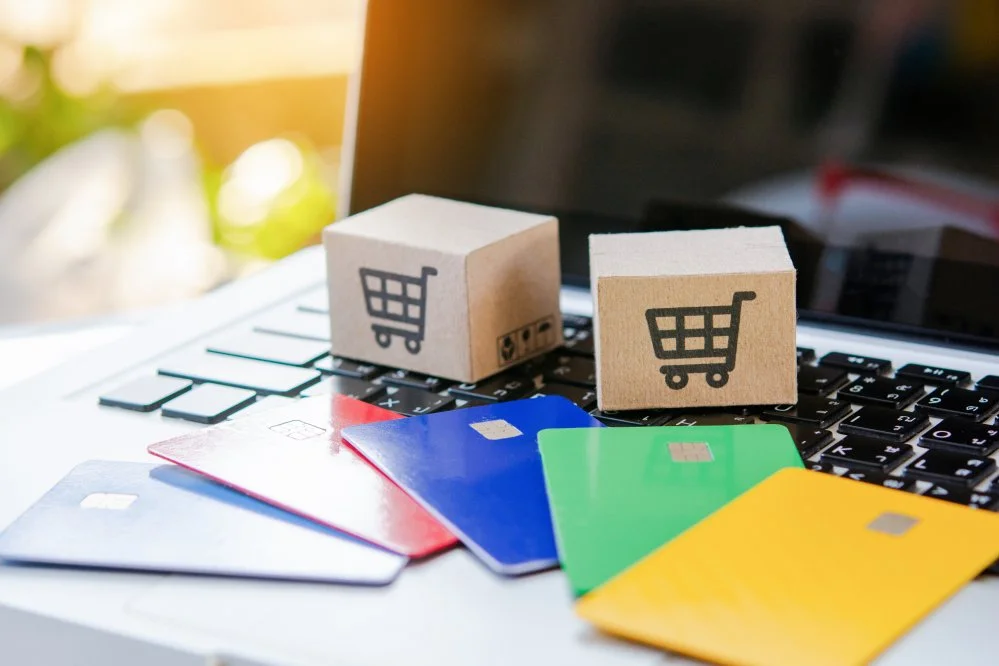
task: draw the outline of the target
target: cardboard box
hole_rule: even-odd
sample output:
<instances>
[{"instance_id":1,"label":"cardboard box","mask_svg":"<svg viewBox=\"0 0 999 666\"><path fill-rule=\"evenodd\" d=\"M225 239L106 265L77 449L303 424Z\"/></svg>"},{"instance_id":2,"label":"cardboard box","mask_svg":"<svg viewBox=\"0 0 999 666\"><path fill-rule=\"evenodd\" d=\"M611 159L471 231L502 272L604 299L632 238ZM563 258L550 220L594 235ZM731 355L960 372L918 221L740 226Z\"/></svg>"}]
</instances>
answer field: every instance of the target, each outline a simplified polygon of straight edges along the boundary
<instances>
[{"instance_id":1,"label":"cardboard box","mask_svg":"<svg viewBox=\"0 0 999 666\"><path fill-rule=\"evenodd\" d=\"M605 410L615 410L793 403L797 402L795 335L796 321L795 272L779 227L739 228L718 230L599 235L590 236L591 286L594 298L598 405Z\"/></svg>"},{"instance_id":2,"label":"cardboard box","mask_svg":"<svg viewBox=\"0 0 999 666\"><path fill-rule=\"evenodd\" d=\"M474 382L559 346L563 340L559 304L560 274L558 222L554 217L512 211L421 195L408 195L331 225L324 230L331 314L331 343L333 354L465 382Z\"/></svg>"}]
</instances>

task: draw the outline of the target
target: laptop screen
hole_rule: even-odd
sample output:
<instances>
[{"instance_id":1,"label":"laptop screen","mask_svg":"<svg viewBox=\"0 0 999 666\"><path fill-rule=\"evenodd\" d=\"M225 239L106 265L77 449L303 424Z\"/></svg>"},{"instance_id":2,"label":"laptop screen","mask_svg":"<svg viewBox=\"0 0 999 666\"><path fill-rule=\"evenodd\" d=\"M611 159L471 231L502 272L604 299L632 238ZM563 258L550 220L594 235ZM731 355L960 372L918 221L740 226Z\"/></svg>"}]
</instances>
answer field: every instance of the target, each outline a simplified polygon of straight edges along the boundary
<instances>
[{"instance_id":1,"label":"laptop screen","mask_svg":"<svg viewBox=\"0 0 999 666\"><path fill-rule=\"evenodd\" d=\"M587 235L596 232L781 224L799 272L799 311L802 318L860 324L964 343L999 345L999 309L990 305L999 285L999 23L979 15L989 4L911 0L875 4L858 0L735 2L728 0L423 0L416 2L369 1L350 191L350 212L357 212L412 191L557 215L560 219L566 282L587 283Z\"/></svg>"}]
</instances>

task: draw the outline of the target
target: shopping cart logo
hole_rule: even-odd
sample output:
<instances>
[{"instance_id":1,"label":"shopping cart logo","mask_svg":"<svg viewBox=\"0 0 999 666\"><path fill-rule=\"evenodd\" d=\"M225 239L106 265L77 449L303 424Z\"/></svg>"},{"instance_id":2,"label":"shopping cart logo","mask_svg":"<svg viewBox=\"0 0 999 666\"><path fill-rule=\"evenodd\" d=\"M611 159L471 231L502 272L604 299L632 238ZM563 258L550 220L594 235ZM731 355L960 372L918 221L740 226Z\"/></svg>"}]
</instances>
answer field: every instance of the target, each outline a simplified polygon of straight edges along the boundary
<instances>
[{"instance_id":1,"label":"shopping cart logo","mask_svg":"<svg viewBox=\"0 0 999 666\"><path fill-rule=\"evenodd\" d=\"M371 327L378 345L388 349L394 336L402 338L406 348L412 355L420 352L426 329L427 282L429 277L437 275L437 268L424 266L419 277L360 267L359 272L367 311L373 322Z\"/></svg>"},{"instance_id":2,"label":"shopping cart logo","mask_svg":"<svg viewBox=\"0 0 999 666\"><path fill-rule=\"evenodd\" d=\"M666 308L650 308L645 312L653 348L657 359L667 362L660 368L667 386L675 390L683 389L687 385L690 374L705 374L706 383L713 388L721 388L726 385L735 366L742 302L756 299L756 293L751 291L740 291L733 294L731 305Z\"/></svg>"}]
</instances>

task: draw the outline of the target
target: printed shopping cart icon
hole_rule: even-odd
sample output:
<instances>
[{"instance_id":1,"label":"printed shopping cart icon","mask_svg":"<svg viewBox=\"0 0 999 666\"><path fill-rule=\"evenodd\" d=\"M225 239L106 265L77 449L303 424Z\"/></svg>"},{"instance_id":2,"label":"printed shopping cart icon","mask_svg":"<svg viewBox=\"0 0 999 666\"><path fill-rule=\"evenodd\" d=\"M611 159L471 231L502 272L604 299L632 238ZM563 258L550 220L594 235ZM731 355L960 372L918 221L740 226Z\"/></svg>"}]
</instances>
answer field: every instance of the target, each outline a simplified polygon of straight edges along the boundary
<instances>
[{"instance_id":1,"label":"printed shopping cart icon","mask_svg":"<svg viewBox=\"0 0 999 666\"><path fill-rule=\"evenodd\" d=\"M388 349L394 335L403 338L406 349L413 355L420 352L425 333L426 322L427 281L430 276L438 275L436 268L424 266L419 277L366 268L359 269L367 312L374 322L371 327L378 345Z\"/></svg>"},{"instance_id":2,"label":"printed shopping cart icon","mask_svg":"<svg viewBox=\"0 0 999 666\"><path fill-rule=\"evenodd\" d=\"M741 307L743 302L756 299L756 293L752 291L740 291L733 294L731 305L664 308L651 308L645 312L654 352L657 358L668 362L660 368L668 387L677 390L683 389L688 383L689 375L703 373L707 384L716 389L726 385L735 366Z\"/></svg>"}]
</instances>

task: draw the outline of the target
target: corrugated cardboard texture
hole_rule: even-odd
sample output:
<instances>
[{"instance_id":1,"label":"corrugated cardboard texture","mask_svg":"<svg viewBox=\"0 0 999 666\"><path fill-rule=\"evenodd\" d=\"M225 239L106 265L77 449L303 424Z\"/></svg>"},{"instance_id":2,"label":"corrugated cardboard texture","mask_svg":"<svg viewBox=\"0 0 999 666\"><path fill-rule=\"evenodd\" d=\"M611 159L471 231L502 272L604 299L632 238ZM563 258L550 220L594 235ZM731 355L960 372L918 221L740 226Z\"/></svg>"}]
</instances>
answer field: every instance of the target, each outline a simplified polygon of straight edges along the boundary
<instances>
[{"instance_id":1,"label":"corrugated cardboard texture","mask_svg":"<svg viewBox=\"0 0 999 666\"><path fill-rule=\"evenodd\" d=\"M467 267L470 310L473 376L484 377L560 345L563 341L558 288L561 278L559 251L558 223L553 217L545 224L512 236L503 241L476 251L469 257ZM502 357L503 342L498 336L513 334L515 352L509 360ZM549 328L540 336L537 329L546 322Z\"/></svg>"},{"instance_id":2,"label":"corrugated cardboard texture","mask_svg":"<svg viewBox=\"0 0 999 666\"><path fill-rule=\"evenodd\" d=\"M792 403L796 401L795 308L795 273L779 229L775 228L591 236L591 283L595 301L595 334L599 407L610 410ZM739 304L738 331L716 341L718 349L712 352L704 334L690 331L708 325L731 327L734 296L741 292L752 292L756 296ZM717 307L726 311L676 313L669 309ZM675 358L678 348L687 349L689 358ZM677 316L686 318L679 328L688 330L677 335ZM657 309L651 327L646 313ZM734 360L729 355L733 336L735 344ZM667 385L667 375L674 381L674 388ZM659 358L656 349L669 358Z\"/></svg>"},{"instance_id":3,"label":"corrugated cardboard texture","mask_svg":"<svg viewBox=\"0 0 999 666\"><path fill-rule=\"evenodd\" d=\"M507 333L534 326L539 317L554 315L557 334L546 348L534 348L524 359L561 344L561 328L557 319L559 285L557 220L550 217L503 210L421 195L409 195L327 227L324 231L331 313L331 348L336 355L467 382L475 382L502 369L499 342ZM404 287L411 299L403 303L382 294L399 295ZM362 287L361 269L366 271L367 291ZM393 315L406 317L407 321L393 320Z\"/></svg>"}]
</instances>

